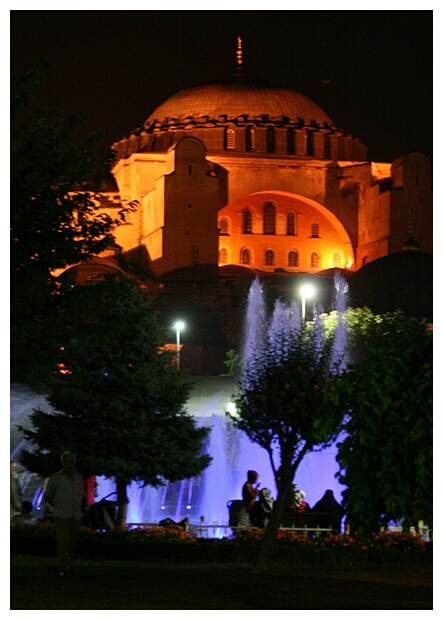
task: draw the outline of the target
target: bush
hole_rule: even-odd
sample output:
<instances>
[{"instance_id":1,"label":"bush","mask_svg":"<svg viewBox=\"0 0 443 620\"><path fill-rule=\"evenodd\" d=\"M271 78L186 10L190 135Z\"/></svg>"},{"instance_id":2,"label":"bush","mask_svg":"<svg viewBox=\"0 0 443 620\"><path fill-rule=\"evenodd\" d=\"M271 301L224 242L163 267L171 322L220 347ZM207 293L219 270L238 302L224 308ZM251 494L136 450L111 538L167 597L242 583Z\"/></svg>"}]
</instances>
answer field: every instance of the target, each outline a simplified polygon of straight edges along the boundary
<instances>
[{"instance_id":1,"label":"bush","mask_svg":"<svg viewBox=\"0 0 443 620\"><path fill-rule=\"evenodd\" d=\"M249 563L255 560L265 530L246 529L238 531L232 538L214 539L197 538L196 534L181 527L167 528L159 527L129 529L119 528L102 532L82 528L80 540L79 557L98 560L131 560L185 562L222 562ZM412 564L432 562L432 545L411 534L385 532L366 536L346 536L335 534L316 536L280 529L275 546L273 558L279 564L301 562L318 566L358 566L395 564L407 562ZM35 526L31 525L11 527L11 553L27 555L56 555L55 529L53 524L42 524Z\"/></svg>"}]
</instances>

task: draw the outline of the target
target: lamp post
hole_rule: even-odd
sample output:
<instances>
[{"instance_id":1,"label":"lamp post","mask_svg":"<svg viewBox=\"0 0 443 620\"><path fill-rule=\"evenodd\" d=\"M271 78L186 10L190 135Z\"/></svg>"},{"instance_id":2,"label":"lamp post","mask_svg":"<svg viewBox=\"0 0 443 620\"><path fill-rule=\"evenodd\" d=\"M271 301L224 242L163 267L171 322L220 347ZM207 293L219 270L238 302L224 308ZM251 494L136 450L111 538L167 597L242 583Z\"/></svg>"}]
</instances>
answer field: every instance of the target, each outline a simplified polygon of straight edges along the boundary
<instances>
[{"instance_id":1,"label":"lamp post","mask_svg":"<svg viewBox=\"0 0 443 620\"><path fill-rule=\"evenodd\" d=\"M177 321L174 326L174 327L176 331L176 343L177 365L177 369L180 370L180 333L184 328L184 323L181 321Z\"/></svg>"},{"instance_id":2,"label":"lamp post","mask_svg":"<svg viewBox=\"0 0 443 620\"><path fill-rule=\"evenodd\" d=\"M302 303L302 321L305 322L306 314L306 299L309 298L313 297L314 293L314 288L311 284L306 284L301 287Z\"/></svg>"}]
</instances>

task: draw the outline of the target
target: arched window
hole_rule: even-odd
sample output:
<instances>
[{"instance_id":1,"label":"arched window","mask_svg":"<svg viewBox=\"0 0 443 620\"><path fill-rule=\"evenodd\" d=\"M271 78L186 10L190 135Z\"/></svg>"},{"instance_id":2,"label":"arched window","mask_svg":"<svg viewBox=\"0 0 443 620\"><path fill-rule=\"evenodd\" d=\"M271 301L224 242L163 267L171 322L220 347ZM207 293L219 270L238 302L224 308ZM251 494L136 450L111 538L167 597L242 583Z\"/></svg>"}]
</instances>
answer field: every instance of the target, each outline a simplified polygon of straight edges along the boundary
<instances>
[{"instance_id":1,"label":"arched window","mask_svg":"<svg viewBox=\"0 0 443 620\"><path fill-rule=\"evenodd\" d=\"M291 211L287 213L286 224L286 234L292 236L297 235L297 223L296 214Z\"/></svg>"},{"instance_id":2,"label":"arched window","mask_svg":"<svg viewBox=\"0 0 443 620\"><path fill-rule=\"evenodd\" d=\"M266 133L267 152L274 152L275 150L275 132L273 127L268 127Z\"/></svg>"},{"instance_id":3,"label":"arched window","mask_svg":"<svg viewBox=\"0 0 443 620\"><path fill-rule=\"evenodd\" d=\"M228 218L226 217L221 217L220 220L219 224L220 234L223 235L229 235L229 227L230 229L229 223L230 223Z\"/></svg>"},{"instance_id":4,"label":"arched window","mask_svg":"<svg viewBox=\"0 0 443 620\"><path fill-rule=\"evenodd\" d=\"M342 265L342 255L340 251L335 251L333 254L332 259L332 263L333 267L340 268Z\"/></svg>"},{"instance_id":5,"label":"arched window","mask_svg":"<svg viewBox=\"0 0 443 620\"><path fill-rule=\"evenodd\" d=\"M275 208L274 203L268 202L264 204L263 213L263 234L270 234L275 235Z\"/></svg>"},{"instance_id":6,"label":"arched window","mask_svg":"<svg viewBox=\"0 0 443 620\"><path fill-rule=\"evenodd\" d=\"M240 256L240 263L243 265L250 265L251 263L251 253L249 249L244 247L241 251Z\"/></svg>"},{"instance_id":7,"label":"arched window","mask_svg":"<svg viewBox=\"0 0 443 620\"><path fill-rule=\"evenodd\" d=\"M310 256L310 264L311 268L319 268L320 266L320 257L318 253L316 252L312 252Z\"/></svg>"},{"instance_id":8,"label":"arched window","mask_svg":"<svg viewBox=\"0 0 443 620\"><path fill-rule=\"evenodd\" d=\"M313 140L313 132L310 130L307 131L306 150L306 154L309 155L313 155L314 153Z\"/></svg>"},{"instance_id":9,"label":"arched window","mask_svg":"<svg viewBox=\"0 0 443 620\"><path fill-rule=\"evenodd\" d=\"M252 127L248 126L246 129L246 150L248 151L255 150L256 145L255 140L255 131Z\"/></svg>"},{"instance_id":10,"label":"arched window","mask_svg":"<svg viewBox=\"0 0 443 620\"><path fill-rule=\"evenodd\" d=\"M298 252L295 250L291 250L288 255L288 266L291 267L298 267Z\"/></svg>"},{"instance_id":11,"label":"arched window","mask_svg":"<svg viewBox=\"0 0 443 620\"><path fill-rule=\"evenodd\" d=\"M313 222L311 228L311 237L315 237L315 238L319 237L319 226L318 222Z\"/></svg>"},{"instance_id":12,"label":"arched window","mask_svg":"<svg viewBox=\"0 0 443 620\"><path fill-rule=\"evenodd\" d=\"M243 210L242 215L242 233L245 234L251 234L252 232L252 211L248 208L247 208Z\"/></svg>"},{"instance_id":13,"label":"arched window","mask_svg":"<svg viewBox=\"0 0 443 620\"><path fill-rule=\"evenodd\" d=\"M275 262L275 258L274 251L270 249L267 249L265 253L265 265L268 266L273 266Z\"/></svg>"},{"instance_id":14,"label":"arched window","mask_svg":"<svg viewBox=\"0 0 443 620\"><path fill-rule=\"evenodd\" d=\"M220 248L219 251L219 264L222 265L227 264L228 262L228 252L227 248Z\"/></svg>"},{"instance_id":15,"label":"arched window","mask_svg":"<svg viewBox=\"0 0 443 620\"><path fill-rule=\"evenodd\" d=\"M226 131L226 148L229 149L235 149L235 131L232 129L228 128Z\"/></svg>"},{"instance_id":16,"label":"arched window","mask_svg":"<svg viewBox=\"0 0 443 620\"><path fill-rule=\"evenodd\" d=\"M294 143L294 133L293 129L289 128L288 127L287 134L287 152L291 154L295 152Z\"/></svg>"}]
</instances>

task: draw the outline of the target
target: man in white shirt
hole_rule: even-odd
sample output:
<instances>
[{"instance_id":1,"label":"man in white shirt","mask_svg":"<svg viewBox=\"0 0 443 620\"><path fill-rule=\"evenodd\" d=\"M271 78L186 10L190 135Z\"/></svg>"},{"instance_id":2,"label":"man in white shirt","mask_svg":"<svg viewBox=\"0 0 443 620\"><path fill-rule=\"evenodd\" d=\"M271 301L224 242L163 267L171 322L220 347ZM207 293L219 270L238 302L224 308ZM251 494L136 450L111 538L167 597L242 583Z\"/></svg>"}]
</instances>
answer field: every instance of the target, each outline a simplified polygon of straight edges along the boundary
<instances>
[{"instance_id":1,"label":"man in white shirt","mask_svg":"<svg viewBox=\"0 0 443 620\"><path fill-rule=\"evenodd\" d=\"M72 452L66 451L61 456L62 469L51 476L48 481L45 496L46 505L53 514L56 533L60 575L64 577L69 576L78 546L82 513L82 505L84 501L85 493L84 479L75 469L76 457Z\"/></svg>"}]
</instances>

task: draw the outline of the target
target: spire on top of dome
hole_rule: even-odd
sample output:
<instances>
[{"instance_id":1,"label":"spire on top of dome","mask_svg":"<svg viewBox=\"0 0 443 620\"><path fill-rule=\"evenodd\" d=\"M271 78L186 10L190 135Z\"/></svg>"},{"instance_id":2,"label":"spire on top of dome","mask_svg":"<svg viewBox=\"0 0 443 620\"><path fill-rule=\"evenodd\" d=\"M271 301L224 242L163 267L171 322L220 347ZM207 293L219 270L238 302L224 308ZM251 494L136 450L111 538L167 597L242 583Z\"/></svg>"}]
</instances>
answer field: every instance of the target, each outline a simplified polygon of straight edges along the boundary
<instances>
[{"instance_id":1,"label":"spire on top of dome","mask_svg":"<svg viewBox=\"0 0 443 620\"><path fill-rule=\"evenodd\" d=\"M239 78L243 76L243 60L242 39L239 35L237 38L237 45L236 56L237 60L236 63L235 78Z\"/></svg>"}]
</instances>

